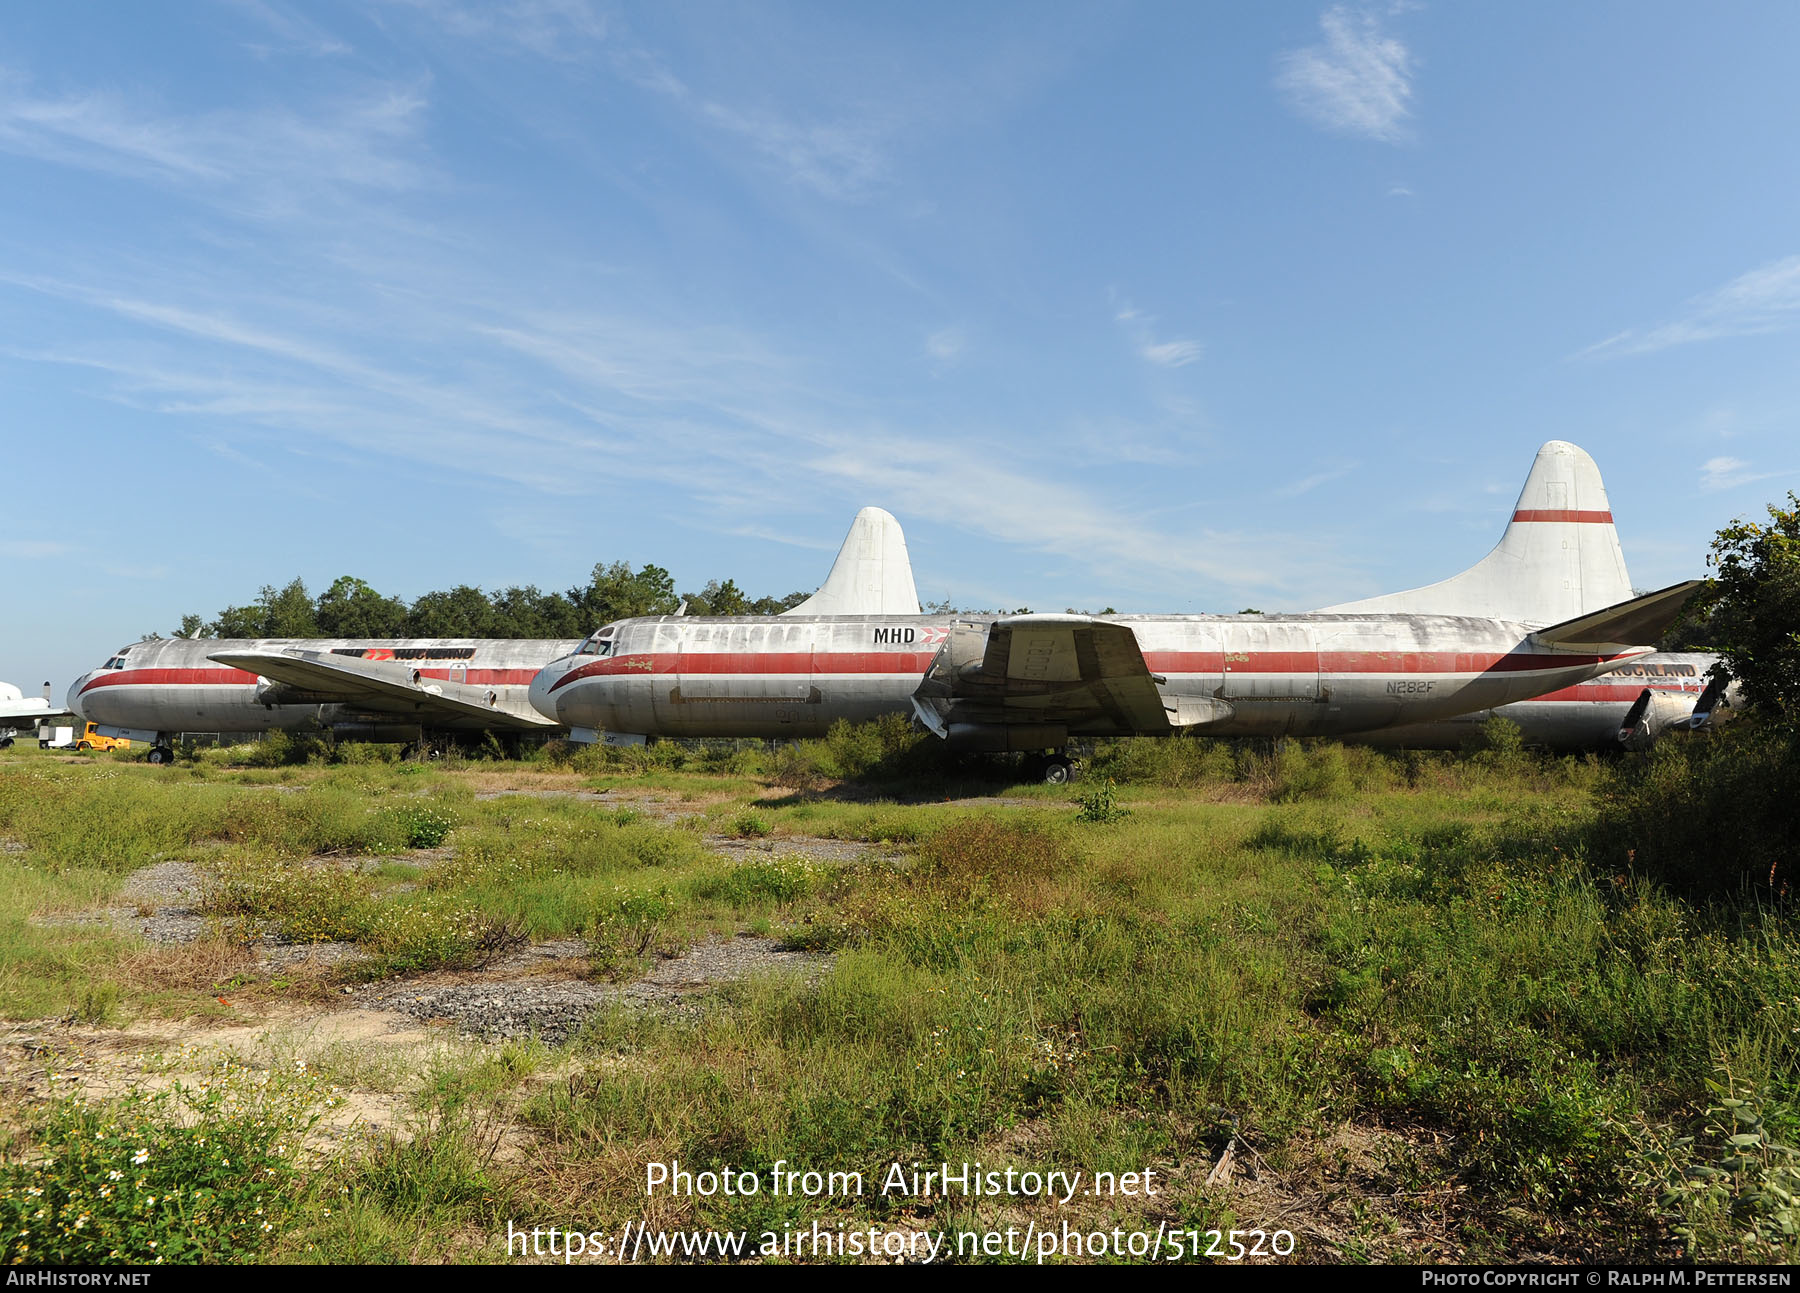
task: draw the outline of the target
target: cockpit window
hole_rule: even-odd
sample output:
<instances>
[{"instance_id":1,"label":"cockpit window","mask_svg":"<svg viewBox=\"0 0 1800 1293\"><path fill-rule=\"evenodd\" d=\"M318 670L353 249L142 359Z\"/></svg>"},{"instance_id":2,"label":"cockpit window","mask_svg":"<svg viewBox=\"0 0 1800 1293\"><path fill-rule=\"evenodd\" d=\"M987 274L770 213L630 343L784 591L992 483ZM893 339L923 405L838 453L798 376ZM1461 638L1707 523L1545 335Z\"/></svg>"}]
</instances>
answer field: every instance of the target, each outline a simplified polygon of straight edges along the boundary
<instances>
[{"instance_id":1,"label":"cockpit window","mask_svg":"<svg viewBox=\"0 0 1800 1293\"><path fill-rule=\"evenodd\" d=\"M603 658L612 655L614 644L611 639L612 630L608 628L600 631L583 642L576 654L596 656Z\"/></svg>"},{"instance_id":2,"label":"cockpit window","mask_svg":"<svg viewBox=\"0 0 1800 1293\"><path fill-rule=\"evenodd\" d=\"M111 670L120 670L124 668L125 661L123 655L117 655L108 660L102 669Z\"/></svg>"}]
</instances>

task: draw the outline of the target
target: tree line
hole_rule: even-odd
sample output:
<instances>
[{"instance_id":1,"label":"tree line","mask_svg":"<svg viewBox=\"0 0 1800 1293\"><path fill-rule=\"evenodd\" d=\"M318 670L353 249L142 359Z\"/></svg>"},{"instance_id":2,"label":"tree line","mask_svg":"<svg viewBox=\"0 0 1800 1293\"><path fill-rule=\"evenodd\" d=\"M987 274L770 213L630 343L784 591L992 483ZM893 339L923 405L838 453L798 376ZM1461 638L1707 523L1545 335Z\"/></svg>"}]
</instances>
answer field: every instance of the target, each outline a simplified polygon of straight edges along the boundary
<instances>
[{"instance_id":1,"label":"tree line","mask_svg":"<svg viewBox=\"0 0 1800 1293\"><path fill-rule=\"evenodd\" d=\"M491 592L467 585L423 594L411 602L379 592L364 580L345 574L315 597L299 577L282 587L264 585L254 603L226 607L210 618L197 614L184 615L172 635L179 638L427 638L580 639L609 622L635 616L674 614L685 601L687 615L767 615L789 610L811 594L801 591L753 600L731 580L708 582L700 592L679 593L669 571L648 563L634 572L626 562L597 563L586 587L546 592L532 585L509 587Z\"/></svg>"}]
</instances>

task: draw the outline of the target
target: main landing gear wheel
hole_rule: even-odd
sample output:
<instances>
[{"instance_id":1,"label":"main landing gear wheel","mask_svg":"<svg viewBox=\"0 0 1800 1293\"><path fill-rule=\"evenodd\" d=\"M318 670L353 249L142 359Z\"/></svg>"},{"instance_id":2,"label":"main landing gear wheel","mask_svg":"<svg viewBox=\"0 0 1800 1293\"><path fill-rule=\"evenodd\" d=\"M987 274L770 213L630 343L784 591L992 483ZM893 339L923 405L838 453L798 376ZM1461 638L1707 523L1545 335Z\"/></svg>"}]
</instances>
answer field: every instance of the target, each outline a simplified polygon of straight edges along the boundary
<instances>
[{"instance_id":1,"label":"main landing gear wheel","mask_svg":"<svg viewBox=\"0 0 1800 1293\"><path fill-rule=\"evenodd\" d=\"M148 761L154 765L164 765L173 763L175 757L173 749L166 746L157 745L151 747L148 756Z\"/></svg>"},{"instance_id":2,"label":"main landing gear wheel","mask_svg":"<svg viewBox=\"0 0 1800 1293\"><path fill-rule=\"evenodd\" d=\"M14 745L14 738L10 737L0 738L0 750L9 749Z\"/></svg>"},{"instance_id":3,"label":"main landing gear wheel","mask_svg":"<svg viewBox=\"0 0 1800 1293\"><path fill-rule=\"evenodd\" d=\"M1045 784L1057 785L1066 784L1074 779L1074 765L1067 757L1058 755L1046 759L1041 777Z\"/></svg>"}]
</instances>

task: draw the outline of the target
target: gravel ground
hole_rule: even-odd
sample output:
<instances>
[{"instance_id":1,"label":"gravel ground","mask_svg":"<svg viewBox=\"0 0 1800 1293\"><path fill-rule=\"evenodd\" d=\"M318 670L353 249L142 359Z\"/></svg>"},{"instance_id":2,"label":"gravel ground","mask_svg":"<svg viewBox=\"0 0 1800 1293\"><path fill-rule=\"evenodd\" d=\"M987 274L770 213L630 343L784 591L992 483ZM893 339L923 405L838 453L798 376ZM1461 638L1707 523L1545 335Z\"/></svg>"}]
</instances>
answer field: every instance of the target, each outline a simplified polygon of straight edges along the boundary
<instances>
[{"instance_id":1,"label":"gravel ground","mask_svg":"<svg viewBox=\"0 0 1800 1293\"><path fill-rule=\"evenodd\" d=\"M171 860L138 870L129 876L118 894L125 903L85 912L57 914L41 918L41 924L64 926L107 926L118 932L134 932L150 943L169 945L197 942L226 923L196 910L205 883L200 872L189 864ZM307 963L336 966L362 955L354 943L340 942L297 944L286 942L265 931L255 937L250 945L262 969L284 969Z\"/></svg>"},{"instance_id":2,"label":"gravel ground","mask_svg":"<svg viewBox=\"0 0 1800 1293\"><path fill-rule=\"evenodd\" d=\"M448 1020L465 1034L491 1039L534 1035L551 1046L570 1040L596 1014L616 1004L680 1009L695 993L766 970L817 971L825 962L815 955L780 950L777 940L751 937L699 944L682 956L661 962L642 978L624 985L526 977L509 980L477 980L447 983L391 981L372 985L354 994L359 1008L401 1012L423 1021ZM553 945L545 944L529 950L540 956Z\"/></svg>"},{"instance_id":3,"label":"gravel ground","mask_svg":"<svg viewBox=\"0 0 1800 1293\"><path fill-rule=\"evenodd\" d=\"M859 841L805 836L778 836L758 838L740 838L712 835L705 838L705 847L722 856L741 862L766 856L801 855L815 861L846 864L863 861L895 861L903 855L891 848Z\"/></svg>"},{"instance_id":4,"label":"gravel ground","mask_svg":"<svg viewBox=\"0 0 1800 1293\"><path fill-rule=\"evenodd\" d=\"M41 918L40 924L60 926L109 926L121 932L136 932L149 942L167 944L190 943L203 937L209 920L195 910L202 888L202 876L192 865L171 860L143 868L129 876L119 894L121 904L91 911L57 914Z\"/></svg>"},{"instance_id":5,"label":"gravel ground","mask_svg":"<svg viewBox=\"0 0 1800 1293\"><path fill-rule=\"evenodd\" d=\"M399 1012L423 1021L448 1020L464 1033L490 1039L533 1035L552 1045L573 1038L594 1014L616 1004L680 1009L697 993L759 972L777 970L818 973L825 960L813 955L781 950L775 939L750 936L699 943L681 956L657 962L645 976L626 984L608 984L563 977L560 963L588 956L582 940L556 940L523 947L483 970L469 974L388 980L345 991L356 1008ZM119 893L130 904L44 917L42 924L107 927L139 934L149 943L176 944L198 941L222 923L195 910L204 884L200 871L186 863L165 861L132 873ZM251 944L262 970L339 965L363 955L354 943L290 944L263 932ZM829 861L862 856L867 847L853 841L719 840L714 845L727 855L746 858L762 853L807 851L797 845L810 842Z\"/></svg>"},{"instance_id":6,"label":"gravel ground","mask_svg":"<svg viewBox=\"0 0 1800 1293\"><path fill-rule=\"evenodd\" d=\"M191 909L200 899L204 880L200 872L190 864L177 861L166 861L132 872L119 892L119 897L124 904L144 903L153 906L167 906Z\"/></svg>"}]
</instances>

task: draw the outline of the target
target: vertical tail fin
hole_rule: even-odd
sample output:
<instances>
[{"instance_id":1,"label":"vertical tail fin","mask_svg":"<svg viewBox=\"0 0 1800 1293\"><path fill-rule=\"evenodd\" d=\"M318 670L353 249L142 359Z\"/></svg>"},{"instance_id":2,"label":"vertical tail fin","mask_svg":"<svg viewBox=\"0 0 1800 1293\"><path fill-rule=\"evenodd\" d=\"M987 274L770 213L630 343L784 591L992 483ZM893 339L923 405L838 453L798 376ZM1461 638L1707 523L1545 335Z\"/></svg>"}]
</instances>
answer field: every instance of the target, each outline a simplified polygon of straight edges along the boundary
<instances>
[{"instance_id":1,"label":"vertical tail fin","mask_svg":"<svg viewBox=\"0 0 1800 1293\"><path fill-rule=\"evenodd\" d=\"M783 614L792 616L867 615L918 615L920 608L903 532L896 518L880 508L867 507L858 512L826 580L811 597Z\"/></svg>"},{"instance_id":2,"label":"vertical tail fin","mask_svg":"<svg viewBox=\"0 0 1800 1293\"><path fill-rule=\"evenodd\" d=\"M1324 611L1456 615L1501 619L1536 626L1559 623L1630 600L1632 591L1600 472L1588 453L1567 442L1549 441L1540 448L1502 540L1481 562L1448 580L1409 591L1327 607Z\"/></svg>"}]
</instances>

